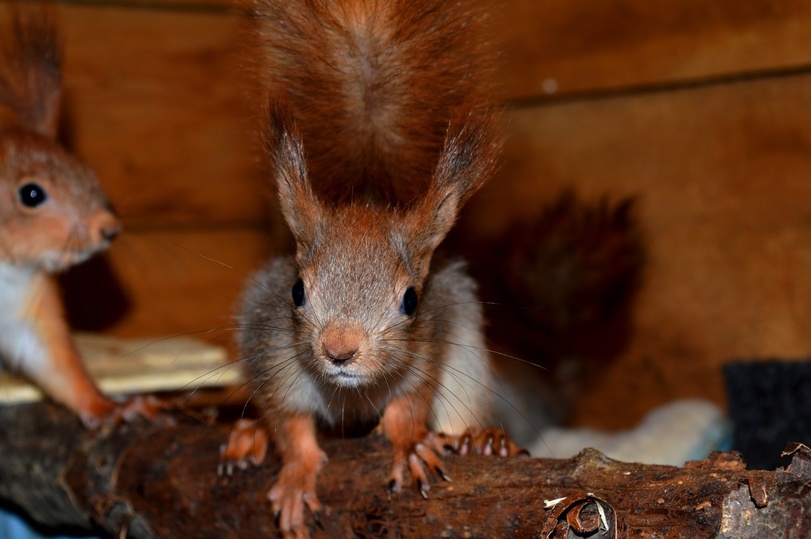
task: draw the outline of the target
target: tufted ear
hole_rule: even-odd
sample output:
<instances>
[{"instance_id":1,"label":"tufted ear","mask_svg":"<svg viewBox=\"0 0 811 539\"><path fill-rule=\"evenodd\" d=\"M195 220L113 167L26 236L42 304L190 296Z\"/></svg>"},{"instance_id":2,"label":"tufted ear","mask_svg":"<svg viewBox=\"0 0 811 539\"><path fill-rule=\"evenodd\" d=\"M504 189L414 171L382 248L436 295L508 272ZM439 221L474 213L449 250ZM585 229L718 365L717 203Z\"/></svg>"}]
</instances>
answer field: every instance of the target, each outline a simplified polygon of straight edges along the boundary
<instances>
[{"instance_id":1,"label":"tufted ear","mask_svg":"<svg viewBox=\"0 0 811 539\"><path fill-rule=\"evenodd\" d=\"M282 213L296 241L300 255L310 251L314 243L320 227L323 222L325 211L315 195L308 177L306 163L302 143L296 129L291 110L285 102L274 99L269 102L264 140L265 148L272 161L272 167Z\"/></svg>"},{"instance_id":2,"label":"tufted ear","mask_svg":"<svg viewBox=\"0 0 811 539\"><path fill-rule=\"evenodd\" d=\"M462 206L485 182L495 171L502 146L501 131L496 127L497 110L471 107L466 109L452 121L447 132L446 139L431 181L428 192L406 216L410 235L409 248L419 274L425 275L433 252L449 232L455 221Z\"/></svg>"},{"instance_id":3,"label":"tufted ear","mask_svg":"<svg viewBox=\"0 0 811 539\"><path fill-rule=\"evenodd\" d=\"M12 13L13 17L0 53L0 106L4 109L0 115L2 121L11 121L53 139L57 137L62 95L62 58L61 45L53 18L46 10L26 9L24 15L16 5Z\"/></svg>"}]
</instances>

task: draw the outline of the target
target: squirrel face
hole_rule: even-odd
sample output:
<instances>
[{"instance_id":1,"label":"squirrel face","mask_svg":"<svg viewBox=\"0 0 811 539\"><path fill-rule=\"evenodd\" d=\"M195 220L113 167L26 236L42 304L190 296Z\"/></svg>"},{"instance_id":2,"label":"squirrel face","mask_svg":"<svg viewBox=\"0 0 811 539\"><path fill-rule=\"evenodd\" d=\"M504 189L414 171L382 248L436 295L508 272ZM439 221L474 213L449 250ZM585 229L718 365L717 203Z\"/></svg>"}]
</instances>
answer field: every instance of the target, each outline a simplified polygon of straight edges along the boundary
<instances>
[{"instance_id":1,"label":"squirrel face","mask_svg":"<svg viewBox=\"0 0 811 539\"><path fill-rule=\"evenodd\" d=\"M315 194L309 179L303 146L289 108L281 101L271 101L265 144L271 157L282 213L296 241L297 282L290 283L300 363L311 372L313 380L323 380L340 387L390 383L398 372L410 371L419 358L431 360L415 350L429 344L431 338L423 333L418 303L434 251L450 229L462 204L484 181L493 170L500 143L490 137L492 114L473 115L474 108L461 114L451 123L426 194L405 208L397 209L385 205L352 203L335 206L321 201Z\"/></svg>"},{"instance_id":2,"label":"squirrel face","mask_svg":"<svg viewBox=\"0 0 811 539\"><path fill-rule=\"evenodd\" d=\"M419 316L417 305L423 277L415 273L407 252L403 251L404 239L389 212L384 219L380 210L368 206L350 205L337 210L325 210L324 220L320 222L308 253L299 258L299 275L291 290L298 330L297 340L307 348L304 362L317 378L340 387L356 387L374 384L386 378L390 380L415 360L407 342L413 338L413 327Z\"/></svg>"},{"instance_id":3,"label":"squirrel face","mask_svg":"<svg viewBox=\"0 0 811 539\"><path fill-rule=\"evenodd\" d=\"M105 249L120 231L120 225L105 194L91 169L51 139L30 131L11 129L0 134L0 260L19 266L27 265L48 272L59 271L83 261L99 251Z\"/></svg>"}]
</instances>

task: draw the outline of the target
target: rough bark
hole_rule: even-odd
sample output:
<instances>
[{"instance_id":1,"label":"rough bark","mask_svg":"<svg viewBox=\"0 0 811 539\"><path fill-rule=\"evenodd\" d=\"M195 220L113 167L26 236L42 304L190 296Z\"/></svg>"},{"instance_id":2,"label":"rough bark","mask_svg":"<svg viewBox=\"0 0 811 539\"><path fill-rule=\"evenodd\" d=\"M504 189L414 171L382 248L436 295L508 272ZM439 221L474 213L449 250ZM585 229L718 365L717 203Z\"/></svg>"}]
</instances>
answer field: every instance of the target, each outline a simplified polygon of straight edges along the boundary
<instances>
[{"instance_id":1,"label":"rough bark","mask_svg":"<svg viewBox=\"0 0 811 539\"><path fill-rule=\"evenodd\" d=\"M519 458L508 460L476 456L448 456L446 470L454 482L434 482L427 501L411 490L390 496L384 488L390 464L388 443L377 435L357 439L324 441L330 460L320 476L319 497L326 507L320 526L311 525L313 537L579 537L733 538L775 537L798 538L811 536L811 452L806 446L796 446L790 467L773 471L748 471L735 453L721 453L682 468L619 463L589 449L569 460ZM99 434L85 431L74 416L49 403L0 408L0 422L7 432L0 443L0 496L27 511L35 521L51 525L85 525L92 523L113 535L125 533L132 537L273 537L276 533L266 494L280 465L272 457L262 467L235 471L231 477L217 476L219 448L227 437L227 429L177 417L177 424L139 423ZM563 499L546 509L547 500Z\"/></svg>"}]
</instances>

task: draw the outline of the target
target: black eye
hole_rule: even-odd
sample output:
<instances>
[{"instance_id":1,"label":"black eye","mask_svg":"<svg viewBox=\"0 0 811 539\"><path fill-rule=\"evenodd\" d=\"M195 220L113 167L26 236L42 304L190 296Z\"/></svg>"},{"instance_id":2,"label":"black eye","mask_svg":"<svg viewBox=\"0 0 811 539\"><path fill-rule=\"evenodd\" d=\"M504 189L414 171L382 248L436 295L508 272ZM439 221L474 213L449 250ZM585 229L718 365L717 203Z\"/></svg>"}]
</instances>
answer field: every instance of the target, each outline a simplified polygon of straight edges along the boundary
<instances>
[{"instance_id":1,"label":"black eye","mask_svg":"<svg viewBox=\"0 0 811 539\"><path fill-rule=\"evenodd\" d=\"M292 296L294 303L296 307L300 307L304 304L305 300L305 292L303 280L299 278L294 285L292 289Z\"/></svg>"},{"instance_id":2,"label":"black eye","mask_svg":"<svg viewBox=\"0 0 811 539\"><path fill-rule=\"evenodd\" d=\"M400 308L400 311L407 316L412 316L416 309L418 302L418 297L416 291L413 287L409 287L404 294L402 304Z\"/></svg>"},{"instance_id":3,"label":"black eye","mask_svg":"<svg viewBox=\"0 0 811 539\"><path fill-rule=\"evenodd\" d=\"M34 208L44 203L47 199L47 195L44 189L39 185L35 183L26 183L18 189L18 198L23 205L29 208Z\"/></svg>"}]
</instances>

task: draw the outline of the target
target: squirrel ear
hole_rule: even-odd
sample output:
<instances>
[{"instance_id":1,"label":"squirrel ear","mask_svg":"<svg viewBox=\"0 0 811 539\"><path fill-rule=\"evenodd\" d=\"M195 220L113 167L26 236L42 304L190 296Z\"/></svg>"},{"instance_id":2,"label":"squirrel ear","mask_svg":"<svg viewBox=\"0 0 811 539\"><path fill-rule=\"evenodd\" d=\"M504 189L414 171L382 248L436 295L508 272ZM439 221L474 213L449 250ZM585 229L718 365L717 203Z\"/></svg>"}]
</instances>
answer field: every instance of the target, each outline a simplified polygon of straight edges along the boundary
<instances>
[{"instance_id":1,"label":"squirrel ear","mask_svg":"<svg viewBox=\"0 0 811 539\"><path fill-rule=\"evenodd\" d=\"M268 122L265 130L264 145L271 158L281 211L299 246L307 249L311 246L322 218L323 210L312 189L308 176L302 144L296 129L291 110L287 104L278 100L270 100L267 114Z\"/></svg>"},{"instance_id":2,"label":"squirrel ear","mask_svg":"<svg viewBox=\"0 0 811 539\"><path fill-rule=\"evenodd\" d=\"M432 253L451 229L463 204L480 188L496 169L502 145L501 131L496 127L497 110L476 106L467 108L452 121L447 132L445 143L436 167L427 193L411 211L410 222L415 256L425 259L425 269Z\"/></svg>"},{"instance_id":3,"label":"squirrel ear","mask_svg":"<svg viewBox=\"0 0 811 539\"><path fill-rule=\"evenodd\" d=\"M0 71L0 104L7 112L12 112L18 121L28 128L53 139L57 138L62 96L62 58L61 45L55 23L49 11L26 9L23 15L16 5L12 9L12 19L8 42L4 43L0 53L3 65Z\"/></svg>"}]
</instances>

